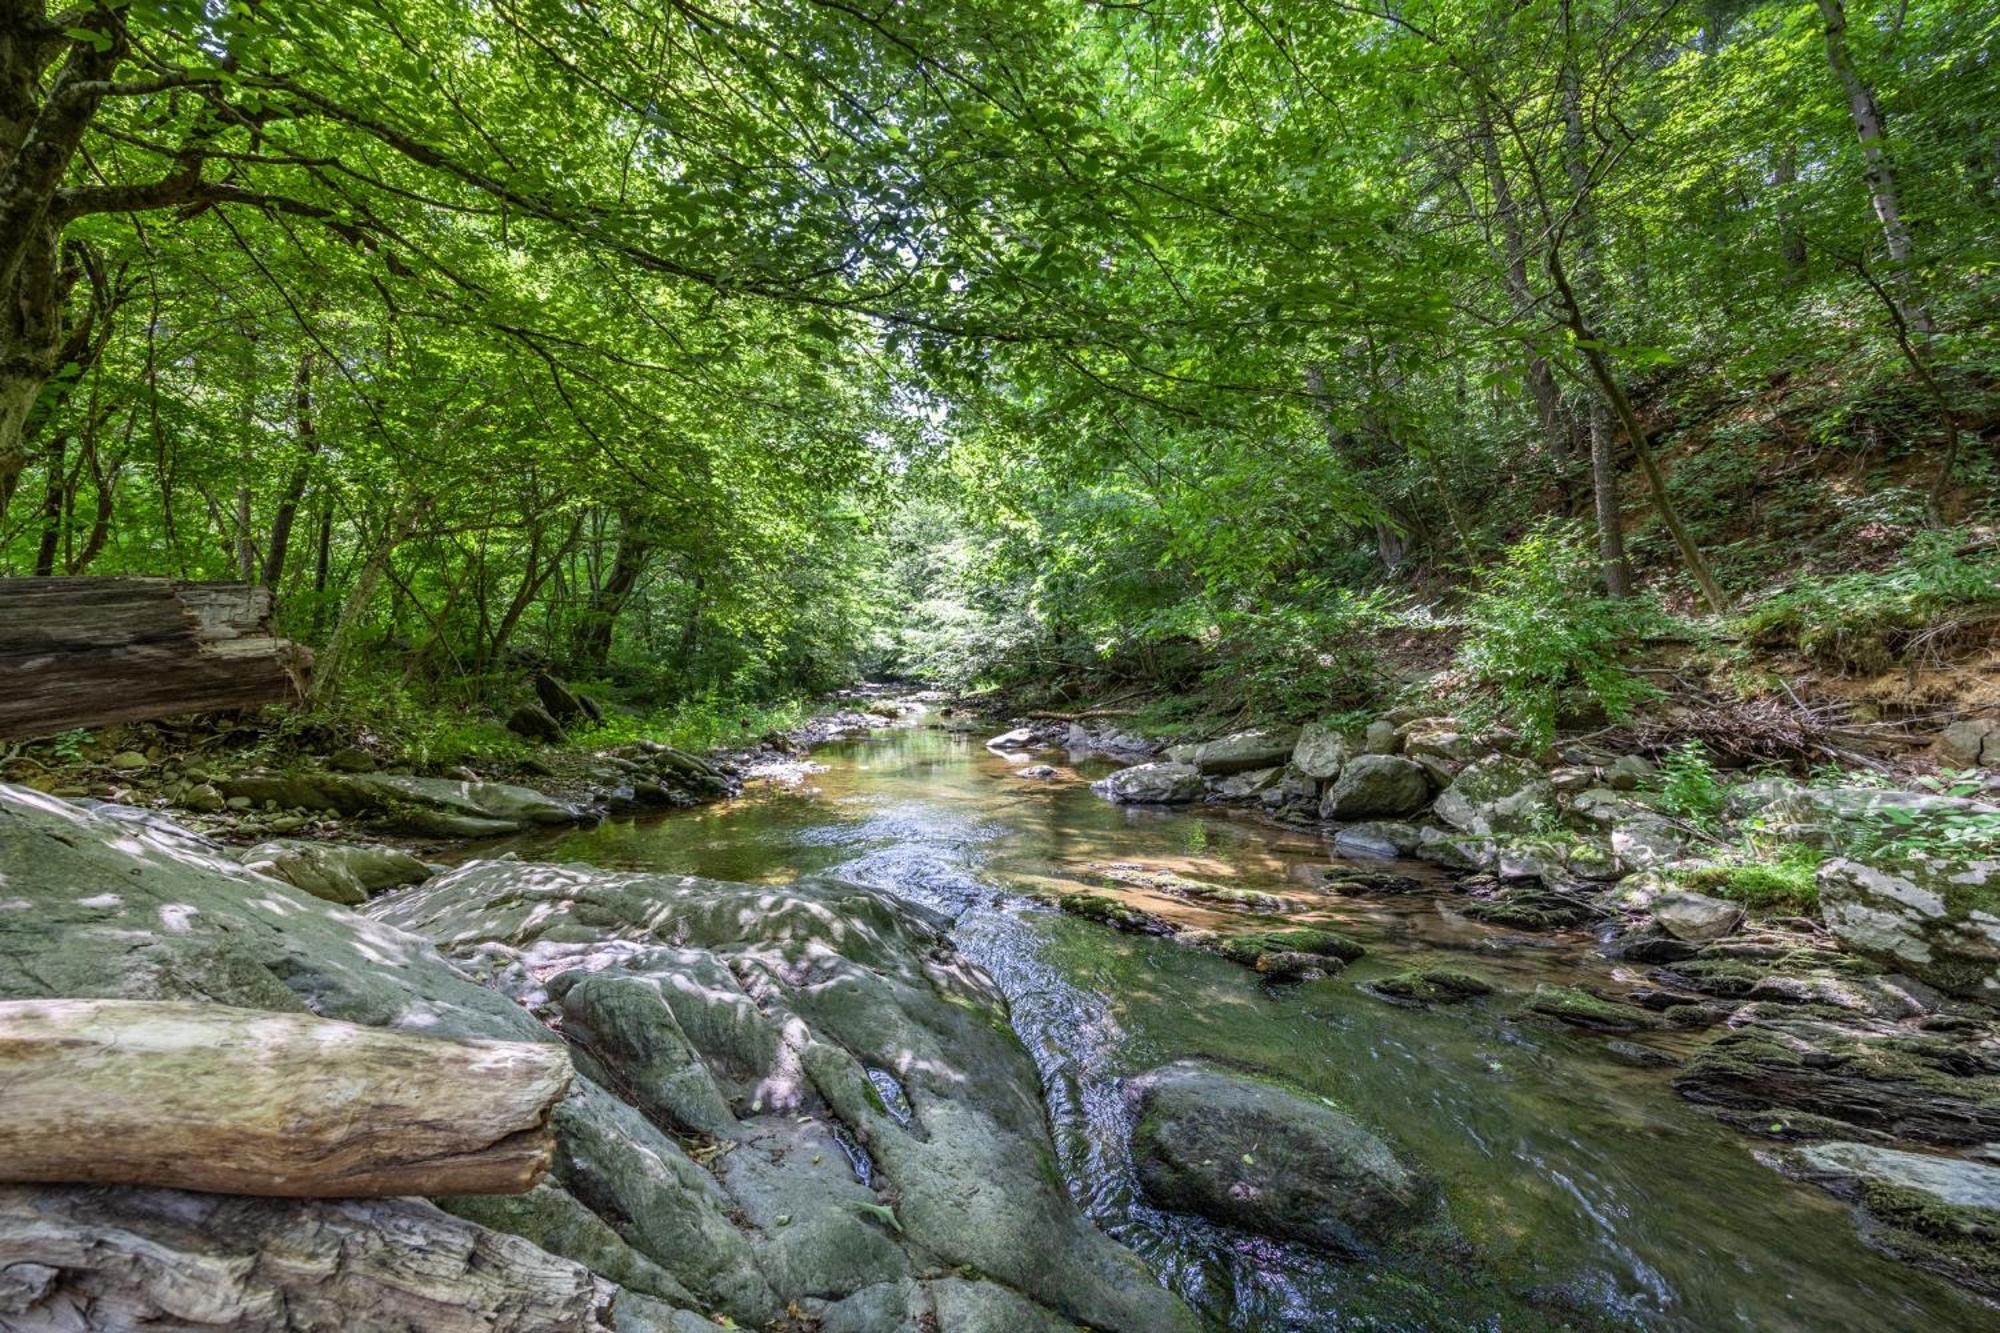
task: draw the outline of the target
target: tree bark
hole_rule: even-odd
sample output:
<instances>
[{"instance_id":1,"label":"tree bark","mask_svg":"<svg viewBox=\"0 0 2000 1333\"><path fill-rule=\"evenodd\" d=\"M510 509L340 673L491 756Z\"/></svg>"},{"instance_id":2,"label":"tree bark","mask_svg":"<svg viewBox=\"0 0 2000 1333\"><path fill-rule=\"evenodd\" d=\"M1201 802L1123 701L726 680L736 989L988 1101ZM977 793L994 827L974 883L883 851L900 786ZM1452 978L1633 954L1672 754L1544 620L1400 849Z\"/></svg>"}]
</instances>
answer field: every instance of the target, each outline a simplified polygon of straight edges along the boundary
<instances>
[{"instance_id":1,"label":"tree bark","mask_svg":"<svg viewBox=\"0 0 2000 1333\"><path fill-rule=\"evenodd\" d=\"M640 533L633 517L622 515L619 538L611 569L604 584L593 596L575 639L575 652L579 666L602 666L608 659L616 621L650 560L654 549L651 541Z\"/></svg>"},{"instance_id":2,"label":"tree bark","mask_svg":"<svg viewBox=\"0 0 2000 1333\"><path fill-rule=\"evenodd\" d=\"M562 1044L430 1038L320 1018L199 1003L92 999L0 1001L0 1080L8 1113L0 1119L0 1181L167 1186L208 1192L295 1197L357 1197L524 1192L548 1170L555 1144L549 1116L571 1081L570 1061Z\"/></svg>"},{"instance_id":3,"label":"tree bark","mask_svg":"<svg viewBox=\"0 0 2000 1333\"><path fill-rule=\"evenodd\" d=\"M1864 159L1864 173L1870 192L1871 204L1881 226L1905 318L1922 335L1937 331L1914 270L1914 244L1911 230L1902 213L1895 172L1887 151L1887 126L1872 88L1861 76L1847 44L1847 21L1843 0L1815 0L1824 22L1824 39L1829 62L1842 87Z\"/></svg>"},{"instance_id":4,"label":"tree bark","mask_svg":"<svg viewBox=\"0 0 2000 1333\"><path fill-rule=\"evenodd\" d=\"M269 593L232 584L182 584L151 578L24 578L0 580L0 738L49 734L76 727L287 702L297 697L308 657L303 650L269 632Z\"/></svg>"},{"instance_id":5,"label":"tree bark","mask_svg":"<svg viewBox=\"0 0 2000 1333\"><path fill-rule=\"evenodd\" d=\"M429 1038L293 1013L278 1013L201 1003L66 999L0 1002L0 1080L9 1114L0 1120L0 1178L6 1181L169 1186L210 1192L301 1197L523 1192L547 1170L554 1146L548 1116L570 1082L570 1063L561 1044Z\"/></svg>"},{"instance_id":6,"label":"tree bark","mask_svg":"<svg viewBox=\"0 0 2000 1333\"><path fill-rule=\"evenodd\" d=\"M1593 402L1589 411L1589 432L1593 503L1603 581L1608 595L1615 598L1629 597L1632 592L1630 567L1623 539L1615 441L1608 413L1603 404Z\"/></svg>"}]
</instances>

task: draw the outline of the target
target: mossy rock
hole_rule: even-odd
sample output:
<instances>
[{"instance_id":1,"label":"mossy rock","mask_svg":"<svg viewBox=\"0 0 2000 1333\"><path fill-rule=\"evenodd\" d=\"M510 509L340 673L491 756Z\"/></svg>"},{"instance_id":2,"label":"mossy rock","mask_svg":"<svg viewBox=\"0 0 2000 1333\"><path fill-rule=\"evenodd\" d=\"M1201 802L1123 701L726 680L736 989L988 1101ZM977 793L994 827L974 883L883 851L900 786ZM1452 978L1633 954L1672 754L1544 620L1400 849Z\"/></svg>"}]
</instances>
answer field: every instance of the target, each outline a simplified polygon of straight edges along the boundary
<instances>
[{"instance_id":1,"label":"mossy rock","mask_svg":"<svg viewBox=\"0 0 2000 1333\"><path fill-rule=\"evenodd\" d=\"M1606 1000L1578 988L1542 985L1524 1005L1527 1012L1591 1031L1622 1033L1656 1029L1663 1026L1663 1020L1648 1012Z\"/></svg>"},{"instance_id":2,"label":"mossy rock","mask_svg":"<svg viewBox=\"0 0 2000 1333\"><path fill-rule=\"evenodd\" d=\"M1480 977L1448 967L1434 967L1407 970L1369 983L1367 989L1385 998L1398 1002L1414 1004L1456 1003L1493 993L1494 986Z\"/></svg>"},{"instance_id":3,"label":"mossy rock","mask_svg":"<svg viewBox=\"0 0 2000 1333\"><path fill-rule=\"evenodd\" d=\"M1297 927L1218 938L1215 950L1232 961L1254 966L1261 955L1276 953L1293 953L1309 955L1322 960L1332 959L1344 964L1362 957L1366 952L1363 946L1343 935L1313 927Z\"/></svg>"},{"instance_id":4,"label":"mossy rock","mask_svg":"<svg viewBox=\"0 0 2000 1333\"><path fill-rule=\"evenodd\" d=\"M1067 914L1098 922L1129 933L1156 935L1170 935L1176 933L1176 926L1112 896L1092 893L1040 892L1033 897Z\"/></svg>"}]
</instances>

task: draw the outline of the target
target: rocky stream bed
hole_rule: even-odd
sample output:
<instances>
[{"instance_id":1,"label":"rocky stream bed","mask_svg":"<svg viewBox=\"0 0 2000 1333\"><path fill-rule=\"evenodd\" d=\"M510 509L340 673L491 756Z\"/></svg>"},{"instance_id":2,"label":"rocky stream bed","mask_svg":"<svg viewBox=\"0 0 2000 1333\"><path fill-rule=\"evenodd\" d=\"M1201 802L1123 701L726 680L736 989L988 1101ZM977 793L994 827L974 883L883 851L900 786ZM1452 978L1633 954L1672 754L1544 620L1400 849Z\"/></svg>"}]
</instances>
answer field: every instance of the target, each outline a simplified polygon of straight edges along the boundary
<instances>
[{"instance_id":1,"label":"rocky stream bed","mask_svg":"<svg viewBox=\"0 0 2000 1333\"><path fill-rule=\"evenodd\" d=\"M430 1200L253 1200L142 1189L0 1186L0 1328L29 1328L1030 1330L1453 1328L1869 1329L1999 1327L2000 1032L1989 1009L1999 951L1979 865L1826 863L1818 919L1760 919L1684 885L1700 839L1656 809L1652 766L1631 755L1520 756L1507 736L1467 736L1440 719L1387 718L1362 732L1247 733L1156 757L1143 739L1063 722L1001 730L977 718L887 705L821 725L810 762L789 743L719 762L643 747L605 756L589 791L324 768L173 776L178 816L0 786L0 998L115 995L308 1012L429 1035L565 1042L579 1075L557 1110L554 1168L528 1195ZM1764 780L1733 786L1730 813L1817 839L1889 802L1931 817L1978 801ZM388 844L296 840L336 826Z\"/></svg>"}]
</instances>

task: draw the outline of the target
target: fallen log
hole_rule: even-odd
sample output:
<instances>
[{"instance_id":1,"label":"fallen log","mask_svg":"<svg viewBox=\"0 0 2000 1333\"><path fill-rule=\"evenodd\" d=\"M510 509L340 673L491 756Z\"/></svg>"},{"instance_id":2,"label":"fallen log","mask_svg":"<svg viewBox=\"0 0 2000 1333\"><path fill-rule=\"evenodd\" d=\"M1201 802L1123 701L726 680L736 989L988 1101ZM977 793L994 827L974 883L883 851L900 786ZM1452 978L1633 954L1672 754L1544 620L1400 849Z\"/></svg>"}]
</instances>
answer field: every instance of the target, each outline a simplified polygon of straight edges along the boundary
<instances>
[{"instance_id":1,"label":"fallen log","mask_svg":"<svg viewBox=\"0 0 2000 1333\"><path fill-rule=\"evenodd\" d=\"M135 1333L139 1330L228 1333L328 1333L332 1330L420 1330L424 1333L606 1333L628 1306L644 1314L645 1301L526 1240L464 1222L419 1199L288 1200L190 1194L167 1190L0 1186L0 1330L51 1333ZM634 1328L683 1327L635 1321Z\"/></svg>"},{"instance_id":2,"label":"fallen log","mask_svg":"<svg viewBox=\"0 0 2000 1333\"><path fill-rule=\"evenodd\" d=\"M270 590L236 584L181 583L162 578L0 578L0 739L51 734L71 728L286 702L301 696L310 655L302 647L272 634Z\"/></svg>"},{"instance_id":3,"label":"fallen log","mask_svg":"<svg viewBox=\"0 0 2000 1333\"><path fill-rule=\"evenodd\" d=\"M520 1193L532 1187L550 1165L554 1143L549 1117L572 1077L566 1049L558 1043L449 1040L301 1015L197 1003L71 999L0 1002L0 1182L147 1185L249 1195L335 1197Z\"/></svg>"}]
</instances>

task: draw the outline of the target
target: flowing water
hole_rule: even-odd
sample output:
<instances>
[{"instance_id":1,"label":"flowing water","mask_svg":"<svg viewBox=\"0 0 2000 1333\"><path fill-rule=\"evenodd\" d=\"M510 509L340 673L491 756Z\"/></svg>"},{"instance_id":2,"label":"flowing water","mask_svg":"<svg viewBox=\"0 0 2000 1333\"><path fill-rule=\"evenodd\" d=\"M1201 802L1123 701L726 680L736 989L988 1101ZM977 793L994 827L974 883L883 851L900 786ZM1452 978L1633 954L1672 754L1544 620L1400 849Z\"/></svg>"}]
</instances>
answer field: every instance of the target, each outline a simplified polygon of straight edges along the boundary
<instances>
[{"instance_id":1,"label":"flowing water","mask_svg":"<svg viewBox=\"0 0 2000 1333\"><path fill-rule=\"evenodd\" d=\"M1602 1039L1510 1015L1506 996L1426 1011L1387 1004L1356 984L1421 961L1475 970L1510 993L1548 982L1617 985L1626 978L1579 937L1551 940L1482 927L1453 915L1451 895L1425 892L1375 900L1314 896L1303 888L1333 857L1319 838L1213 812L1168 813L1108 805L1083 783L1110 766L1078 764L1053 783L1025 779L978 740L918 726L824 747L803 783L754 786L744 798L687 812L521 841L522 855L761 882L823 873L891 892L951 914L958 947L993 974L1042 1073L1060 1159L1073 1194L1099 1225L1144 1256L1170 1284L1224 1327L1245 1330L1518 1330L1559 1327L1701 1330L1956 1330L2000 1327L2000 1320L1944 1283L1866 1249L1843 1205L1760 1164L1749 1144L1679 1101L1664 1069L1632 1067ZM1369 1262L1335 1260L1149 1208L1138 1194L1129 1161L1119 1079L1180 1057L1205 1057L1279 1076L1356 1114L1441 1180L1458 1243ZM1107 889L1092 869L1115 862L1309 900L1316 916L1366 944L1370 953L1337 978L1281 985L1166 939L1128 935L1033 904L1024 890ZM1229 919L1177 899L1124 891L1146 909L1208 927Z\"/></svg>"}]
</instances>

